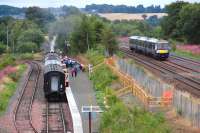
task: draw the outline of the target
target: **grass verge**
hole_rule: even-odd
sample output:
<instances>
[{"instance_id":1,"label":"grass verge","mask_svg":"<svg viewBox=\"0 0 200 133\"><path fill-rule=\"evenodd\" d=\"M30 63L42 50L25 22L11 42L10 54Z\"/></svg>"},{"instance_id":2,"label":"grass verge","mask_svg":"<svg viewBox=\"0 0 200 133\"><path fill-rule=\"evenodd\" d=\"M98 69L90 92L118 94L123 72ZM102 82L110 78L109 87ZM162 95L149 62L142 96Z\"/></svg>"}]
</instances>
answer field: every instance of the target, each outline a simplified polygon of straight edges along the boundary
<instances>
[{"instance_id":1,"label":"grass verge","mask_svg":"<svg viewBox=\"0 0 200 133\"><path fill-rule=\"evenodd\" d=\"M1 91L0 96L0 116L5 112L8 105L9 101L11 97L14 93L16 89L17 85L17 84L19 80L26 68L26 65L22 64L23 65L19 65L16 73L9 74L8 77L12 80L10 80L4 84L4 89Z\"/></svg>"},{"instance_id":2,"label":"grass verge","mask_svg":"<svg viewBox=\"0 0 200 133\"><path fill-rule=\"evenodd\" d=\"M171 132L168 126L165 121L164 116L161 114L153 114L146 111L142 109L136 108L138 107L129 108L121 101L117 98L112 89L109 87L112 83L113 82L117 80L117 78L106 65L101 65L93 72L90 78L92 80L96 94L97 101L100 106L104 106L104 97L106 97L109 108L108 109L104 108L104 112L101 117L100 124L100 132L103 133L130 133L134 132L139 133L166 133ZM95 61L95 57L97 61L97 59L102 58L103 55L99 55L99 53L95 51L91 51L89 52L94 52L89 54L90 57L88 59L91 61Z\"/></svg>"},{"instance_id":3,"label":"grass verge","mask_svg":"<svg viewBox=\"0 0 200 133\"><path fill-rule=\"evenodd\" d=\"M179 50L177 48L175 52L174 52L177 56L184 57L196 60L200 60L200 55L197 55L190 52Z\"/></svg>"}]
</instances>

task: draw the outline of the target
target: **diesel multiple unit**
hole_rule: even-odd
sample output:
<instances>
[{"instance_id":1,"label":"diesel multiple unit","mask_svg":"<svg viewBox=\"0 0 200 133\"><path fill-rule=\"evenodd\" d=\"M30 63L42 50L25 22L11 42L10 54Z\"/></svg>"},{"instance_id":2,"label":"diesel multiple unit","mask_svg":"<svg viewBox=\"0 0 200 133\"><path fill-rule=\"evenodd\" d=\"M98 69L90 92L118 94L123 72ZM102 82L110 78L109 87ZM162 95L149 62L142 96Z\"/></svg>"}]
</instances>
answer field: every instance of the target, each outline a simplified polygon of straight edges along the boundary
<instances>
[{"instance_id":1,"label":"diesel multiple unit","mask_svg":"<svg viewBox=\"0 0 200 133\"><path fill-rule=\"evenodd\" d=\"M44 66L44 90L45 96L47 99L51 97L57 96L61 97L65 95L65 74L62 67L61 60L58 54L54 53L51 52L51 53L46 54L44 61L45 61Z\"/></svg>"},{"instance_id":2,"label":"diesel multiple unit","mask_svg":"<svg viewBox=\"0 0 200 133\"><path fill-rule=\"evenodd\" d=\"M144 37L140 36L132 36L130 37L129 38L129 47L132 51L139 52L143 53L147 55L150 55L158 59L167 59L169 56L169 49L170 51L169 43L165 40L161 40L153 38Z\"/></svg>"}]
</instances>

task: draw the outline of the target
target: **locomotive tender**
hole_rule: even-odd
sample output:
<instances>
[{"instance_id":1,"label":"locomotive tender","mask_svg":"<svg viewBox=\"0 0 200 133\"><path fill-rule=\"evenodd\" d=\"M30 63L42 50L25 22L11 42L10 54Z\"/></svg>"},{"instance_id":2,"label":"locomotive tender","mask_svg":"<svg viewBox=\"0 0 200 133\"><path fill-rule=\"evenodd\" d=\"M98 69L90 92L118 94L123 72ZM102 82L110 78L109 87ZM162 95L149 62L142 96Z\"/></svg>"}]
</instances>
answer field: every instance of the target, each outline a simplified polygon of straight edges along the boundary
<instances>
[{"instance_id":1,"label":"locomotive tender","mask_svg":"<svg viewBox=\"0 0 200 133\"><path fill-rule=\"evenodd\" d=\"M150 55L158 59L167 59L169 56L170 47L168 41L164 40L159 40L155 38L151 38L140 36L132 36L130 37L129 38L129 46L130 50L137 52L139 52L143 53L147 55Z\"/></svg>"},{"instance_id":2,"label":"locomotive tender","mask_svg":"<svg viewBox=\"0 0 200 133\"><path fill-rule=\"evenodd\" d=\"M43 88L44 88L45 97L48 99L54 96L58 97L62 97L61 98L65 96L65 74L62 67L61 60L58 54L51 52L46 55L44 61L45 59L44 70L44 84Z\"/></svg>"}]
</instances>

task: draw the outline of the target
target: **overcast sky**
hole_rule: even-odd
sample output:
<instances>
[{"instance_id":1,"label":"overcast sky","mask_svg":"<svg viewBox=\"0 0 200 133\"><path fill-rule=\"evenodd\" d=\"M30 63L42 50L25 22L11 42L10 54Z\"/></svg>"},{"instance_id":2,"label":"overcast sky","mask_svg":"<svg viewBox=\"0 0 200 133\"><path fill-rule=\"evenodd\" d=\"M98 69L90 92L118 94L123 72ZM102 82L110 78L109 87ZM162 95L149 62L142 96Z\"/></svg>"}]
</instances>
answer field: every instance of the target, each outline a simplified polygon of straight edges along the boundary
<instances>
[{"instance_id":1,"label":"overcast sky","mask_svg":"<svg viewBox=\"0 0 200 133\"><path fill-rule=\"evenodd\" d=\"M163 6L172 2L177 1L175 0L0 0L0 5L8 5L20 7L36 6L45 7L59 7L63 5L72 5L81 8L86 6L84 5L93 4L91 3L100 4L109 4L118 5L123 4L131 6L135 6L139 4L143 4L144 6L148 6L153 4L154 5L161 5L163 8ZM200 2L200 0L185 0L183 1L194 2Z\"/></svg>"}]
</instances>

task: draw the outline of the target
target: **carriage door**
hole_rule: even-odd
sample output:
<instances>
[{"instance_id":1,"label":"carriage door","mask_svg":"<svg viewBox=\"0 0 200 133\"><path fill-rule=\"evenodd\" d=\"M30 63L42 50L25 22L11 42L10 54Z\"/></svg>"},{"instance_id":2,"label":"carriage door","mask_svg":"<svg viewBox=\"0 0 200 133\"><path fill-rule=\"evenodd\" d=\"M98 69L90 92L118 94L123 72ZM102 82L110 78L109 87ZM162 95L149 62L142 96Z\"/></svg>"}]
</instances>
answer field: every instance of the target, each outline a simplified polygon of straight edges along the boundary
<instances>
[{"instance_id":1,"label":"carriage door","mask_svg":"<svg viewBox=\"0 0 200 133\"><path fill-rule=\"evenodd\" d=\"M54 92L58 91L59 87L59 77L57 76L52 76L51 79L51 91Z\"/></svg>"}]
</instances>

